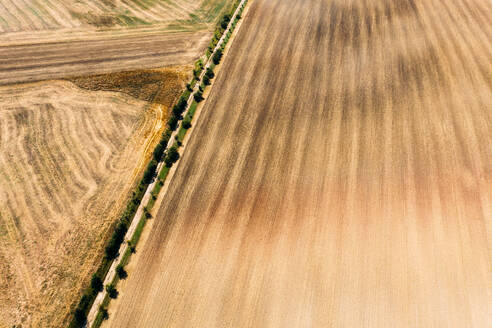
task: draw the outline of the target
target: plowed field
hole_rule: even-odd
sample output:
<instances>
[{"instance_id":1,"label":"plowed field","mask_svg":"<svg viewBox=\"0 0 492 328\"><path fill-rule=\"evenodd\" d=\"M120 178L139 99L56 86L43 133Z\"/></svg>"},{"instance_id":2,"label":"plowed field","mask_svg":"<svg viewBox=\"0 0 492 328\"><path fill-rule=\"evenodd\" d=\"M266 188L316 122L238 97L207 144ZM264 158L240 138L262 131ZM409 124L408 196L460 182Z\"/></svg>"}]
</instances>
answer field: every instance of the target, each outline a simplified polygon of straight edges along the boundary
<instances>
[{"instance_id":1,"label":"plowed field","mask_svg":"<svg viewBox=\"0 0 492 328\"><path fill-rule=\"evenodd\" d=\"M145 244L141 245L116 309L110 314L112 327L489 327L492 321L492 6L488 0L362 0L254 0L223 64Z\"/></svg>"},{"instance_id":2,"label":"plowed field","mask_svg":"<svg viewBox=\"0 0 492 328\"><path fill-rule=\"evenodd\" d=\"M114 72L125 70L155 68L174 65L189 64L203 53L211 38L212 32L219 17L231 8L232 0L83 0L75 1L53 0L3 0L0 4L0 85L9 83L28 82L66 77Z\"/></svg>"}]
</instances>

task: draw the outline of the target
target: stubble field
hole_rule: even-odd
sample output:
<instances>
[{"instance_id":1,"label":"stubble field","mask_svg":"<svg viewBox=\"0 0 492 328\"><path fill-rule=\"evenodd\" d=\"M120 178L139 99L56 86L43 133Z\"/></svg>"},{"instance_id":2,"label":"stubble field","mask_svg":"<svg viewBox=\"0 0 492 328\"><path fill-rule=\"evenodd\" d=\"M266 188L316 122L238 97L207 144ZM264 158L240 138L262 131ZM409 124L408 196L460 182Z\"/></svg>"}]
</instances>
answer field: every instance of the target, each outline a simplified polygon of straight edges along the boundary
<instances>
[{"instance_id":1,"label":"stubble field","mask_svg":"<svg viewBox=\"0 0 492 328\"><path fill-rule=\"evenodd\" d=\"M66 77L114 72L118 71L189 64L203 53L211 38L212 32L220 15L230 9L232 4L232 0L169 0L165 1L149 0L83 0L79 1L45 0L4 0L0 5L0 85L13 83L28 82Z\"/></svg>"},{"instance_id":2,"label":"stubble field","mask_svg":"<svg viewBox=\"0 0 492 328\"><path fill-rule=\"evenodd\" d=\"M82 89L67 81L52 81L18 85L0 86L0 298L0 327L10 327L20 324L24 327L66 327L73 304L79 300L81 292L100 261L105 241L110 233L112 224L122 212L164 128L168 109L179 95L189 75L190 66L152 71L157 81L131 90L115 82L111 85L101 85L109 89L119 86L112 91L91 91ZM77 78L76 83L93 86L97 78ZM154 103L130 95L134 92L154 98ZM138 73L126 73L123 78L131 81ZM150 71L144 74L148 83Z\"/></svg>"},{"instance_id":3,"label":"stubble field","mask_svg":"<svg viewBox=\"0 0 492 328\"><path fill-rule=\"evenodd\" d=\"M175 20L189 18L189 14L200 9L201 1L187 0L171 0L167 1L151 0L81 0L75 1L53 0L24 0L20 1L10 0L4 0L0 5L0 33L10 33L26 31L60 30L65 29L74 29L82 27L98 27L127 26L161 24Z\"/></svg>"},{"instance_id":4,"label":"stubble field","mask_svg":"<svg viewBox=\"0 0 492 328\"><path fill-rule=\"evenodd\" d=\"M109 323L111 327L484 327L492 323L492 243L492 37L492 4L485 0L402 0L394 1L254 0L211 91L145 244L141 245Z\"/></svg>"}]
</instances>

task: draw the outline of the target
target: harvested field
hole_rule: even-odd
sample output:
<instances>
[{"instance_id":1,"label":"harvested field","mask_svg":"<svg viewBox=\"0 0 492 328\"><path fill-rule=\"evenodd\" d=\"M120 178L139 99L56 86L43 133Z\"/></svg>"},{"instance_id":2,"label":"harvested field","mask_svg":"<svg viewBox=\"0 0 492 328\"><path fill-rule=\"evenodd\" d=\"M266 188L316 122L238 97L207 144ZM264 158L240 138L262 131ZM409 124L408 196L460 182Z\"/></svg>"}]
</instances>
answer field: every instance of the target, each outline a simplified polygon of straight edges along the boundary
<instances>
[{"instance_id":1,"label":"harvested field","mask_svg":"<svg viewBox=\"0 0 492 328\"><path fill-rule=\"evenodd\" d=\"M100 262L105 241L111 232L111 225L121 213L164 128L168 109L179 95L189 77L190 66L150 71L122 73L114 75L92 77L92 82L97 81L109 90L122 92L82 90L69 81L53 81L0 87L0 327L10 327L20 324L24 327L66 327L71 307L80 300L81 289L86 287L90 276ZM156 80L139 88L149 99L138 99L132 96L143 76L155 76ZM134 83L131 88L118 79L122 76ZM94 86L87 77L77 80ZM159 99L158 103L149 104L150 99Z\"/></svg>"},{"instance_id":2,"label":"harvested field","mask_svg":"<svg viewBox=\"0 0 492 328\"><path fill-rule=\"evenodd\" d=\"M232 0L168 0L164 1L150 0L84 0L78 1L46 0L7 0L0 2L0 85L96 74L188 64L203 54L211 38L212 33L219 16L231 9Z\"/></svg>"},{"instance_id":3,"label":"harvested field","mask_svg":"<svg viewBox=\"0 0 492 328\"><path fill-rule=\"evenodd\" d=\"M206 32L186 33L163 33L155 35L143 33L129 36L125 34L114 37L103 37L99 35L95 38L89 37L82 40L74 40L40 43L33 43L0 47L0 85L6 84L54 79L140 69L156 68L172 65L180 65L189 64L203 53L211 38L210 33Z\"/></svg>"},{"instance_id":4,"label":"harvested field","mask_svg":"<svg viewBox=\"0 0 492 328\"><path fill-rule=\"evenodd\" d=\"M492 321L492 66L492 3L486 0L373 0L253 0L205 105L145 243L138 246L134 265L107 324L114 327L488 327Z\"/></svg>"},{"instance_id":5,"label":"harvested field","mask_svg":"<svg viewBox=\"0 0 492 328\"><path fill-rule=\"evenodd\" d=\"M57 30L74 29L82 27L110 27L114 26L129 27L143 25L151 25L169 23L186 20L193 18L208 21L212 20L220 9L228 4L228 0L168 0L164 1L154 0L80 0L76 1L56 0L3 0L0 4L0 33L9 33L27 31Z\"/></svg>"}]
</instances>

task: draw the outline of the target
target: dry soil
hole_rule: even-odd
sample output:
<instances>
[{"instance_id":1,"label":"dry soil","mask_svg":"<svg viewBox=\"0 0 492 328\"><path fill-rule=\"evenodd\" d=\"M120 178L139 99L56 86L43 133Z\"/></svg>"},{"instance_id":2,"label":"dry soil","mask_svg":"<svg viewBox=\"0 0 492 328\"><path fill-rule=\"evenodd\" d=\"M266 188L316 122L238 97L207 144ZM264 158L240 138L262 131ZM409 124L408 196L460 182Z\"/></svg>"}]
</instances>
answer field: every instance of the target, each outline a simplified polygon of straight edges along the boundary
<instances>
[{"instance_id":1,"label":"dry soil","mask_svg":"<svg viewBox=\"0 0 492 328\"><path fill-rule=\"evenodd\" d=\"M492 3L486 0L362 0L254 0L208 99L146 243L137 249L136 268L130 272L117 309L112 314L111 327L485 327L492 323L492 20Z\"/></svg>"}]
</instances>

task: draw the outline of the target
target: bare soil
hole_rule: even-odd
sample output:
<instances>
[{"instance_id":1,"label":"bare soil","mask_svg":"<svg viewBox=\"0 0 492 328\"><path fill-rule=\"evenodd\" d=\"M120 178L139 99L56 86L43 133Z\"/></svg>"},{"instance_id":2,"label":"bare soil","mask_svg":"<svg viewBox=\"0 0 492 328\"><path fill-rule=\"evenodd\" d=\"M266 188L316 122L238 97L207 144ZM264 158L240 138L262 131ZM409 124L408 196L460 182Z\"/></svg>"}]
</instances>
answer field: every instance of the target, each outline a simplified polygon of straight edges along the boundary
<instances>
[{"instance_id":1,"label":"bare soil","mask_svg":"<svg viewBox=\"0 0 492 328\"><path fill-rule=\"evenodd\" d=\"M142 70L121 72L78 77L69 79L72 82L81 88L96 91L118 91L129 95L137 99L167 106L175 99L180 96L183 82L181 78L191 71L192 66L179 67L149 70Z\"/></svg>"},{"instance_id":2,"label":"bare soil","mask_svg":"<svg viewBox=\"0 0 492 328\"><path fill-rule=\"evenodd\" d=\"M123 71L138 70L168 66L190 64L203 53L209 42L211 37L209 32L172 33L162 32L158 34L148 33L143 31L134 35L123 34L114 36L108 35L84 35L82 40L61 40L54 42L48 39L41 43L37 40L29 40L25 43L4 46L0 45L0 85L7 84L101 74Z\"/></svg>"},{"instance_id":3,"label":"bare soil","mask_svg":"<svg viewBox=\"0 0 492 328\"><path fill-rule=\"evenodd\" d=\"M110 327L485 327L492 323L492 111L492 3L482 0L382 0L376 1L254 0L219 74L172 181L145 243L140 245L116 307L111 313Z\"/></svg>"}]
</instances>

